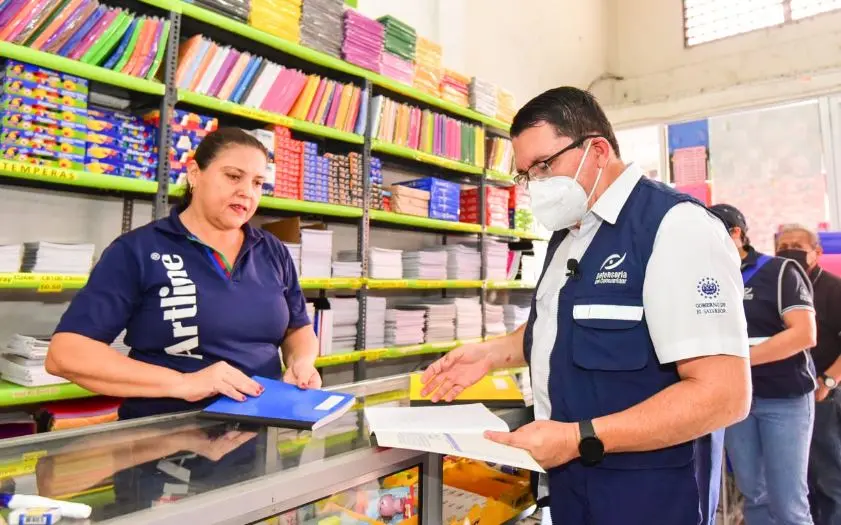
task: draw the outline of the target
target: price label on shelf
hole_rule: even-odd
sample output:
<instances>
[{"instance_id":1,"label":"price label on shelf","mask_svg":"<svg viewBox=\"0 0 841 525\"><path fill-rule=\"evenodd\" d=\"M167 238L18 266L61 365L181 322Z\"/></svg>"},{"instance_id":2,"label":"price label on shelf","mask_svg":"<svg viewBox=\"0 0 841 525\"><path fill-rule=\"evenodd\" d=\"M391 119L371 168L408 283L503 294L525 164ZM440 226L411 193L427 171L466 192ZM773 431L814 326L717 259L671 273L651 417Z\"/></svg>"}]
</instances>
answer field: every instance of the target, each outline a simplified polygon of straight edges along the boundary
<instances>
[{"instance_id":1,"label":"price label on shelf","mask_svg":"<svg viewBox=\"0 0 841 525\"><path fill-rule=\"evenodd\" d=\"M61 280L65 287L73 288L82 287L87 281L87 276L83 275L62 275Z\"/></svg>"},{"instance_id":2,"label":"price label on shelf","mask_svg":"<svg viewBox=\"0 0 841 525\"><path fill-rule=\"evenodd\" d=\"M355 352L348 353L321 357L316 360L316 365L323 367L334 366L351 363L359 360L360 356Z\"/></svg>"},{"instance_id":3,"label":"price label on shelf","mask_svg":"<svg viewBox=\"0 0 841 525\"><path fill-rule=\"evenodd\" d=\"M392 289L409 288L409 280L402 280L396 279L394 280L378 280L372 283L371 288L382 289Z\"/></svg>"},{"instance_id":4,"label":"price label on shelf","mask_svg":"<svg viewBox=\"0 0 841 525\"><path fill-rule=\"evenodd\" d=\"M77 174L69 170L58 168L34 165L18 162L0 161L0 171L26 176L40 177L65 181L74 181L78 179Z\"/></svg>"},{"instance_id":5,"label":"price label on shelf","mask_svg":"<svg viewBox=\"0 0 841 525\"><path fill-rule=\"evenodd\" d=\"M317 289L326 288L329 281L329 279L325 278L309 278L307 279L302 279L300 282L302 288Z\"/></svg>"},{"instance_id":6,"label":"price label on shelf","mask_svg":"<svg viewBox=\"0 0 841 525\"><path fill-rule=\"evenodd\" d=\"M38 287L37 291L40 293L58 293L63 291L63 284L61 280L56 281L52 280L41 280Z\"/></svg>"},{"instance_id":7,"label":"price label on shelf","mask_svg":"<svg viewBox=\"0 0 841 525\"><path fill-rule=\"evenodd\" d=\"M6 287L11 286L14 281L14 275L12 274L0 274L0 287Z\"/></svg>"},{"instance_id":8,"label":"price label on shelf","mask_svg":"<svg viewBox=\"0 0 841 525\"><path fill-rule=\"evenodd\" d=\"M377 361L386 358L388 355L388 349L385 348L381 349L376 349L368 350L364 351L364 356L367 361Z\"/></svg>"},{"instance_id":9,"label":"price label on shelf","mask_svg":"<svg viewBox=\"0 0 841 525\"><path fill-rule=\"evenodd\" d=\"M417 281L411 281L411 287L416 288L445 288L448 282L441 280L419 280Z\"/></svg>"},{"instance_id":10,"label":"price label on shelf","mask_svg":"<svg viewBox=\"0 0 841 525\"><path fill-rule=\"evenodd\" d=\"M283 124L284 117L266 111L254 108L232 104L231 106L230 113L259 121L279 124Z\"/></svg>"},{"instance_id":11,"label":"price label on shelf","mask_svg":"<svg viewBox=\"0 0 841 525\"><path fill-rule=\"evenodd\" d=\"M15 283L19 283L23 284L30 283L34 284L38 280L35 274L29 273L17 273L13 275L13 279Z\"/></svg>"}]
</instances>

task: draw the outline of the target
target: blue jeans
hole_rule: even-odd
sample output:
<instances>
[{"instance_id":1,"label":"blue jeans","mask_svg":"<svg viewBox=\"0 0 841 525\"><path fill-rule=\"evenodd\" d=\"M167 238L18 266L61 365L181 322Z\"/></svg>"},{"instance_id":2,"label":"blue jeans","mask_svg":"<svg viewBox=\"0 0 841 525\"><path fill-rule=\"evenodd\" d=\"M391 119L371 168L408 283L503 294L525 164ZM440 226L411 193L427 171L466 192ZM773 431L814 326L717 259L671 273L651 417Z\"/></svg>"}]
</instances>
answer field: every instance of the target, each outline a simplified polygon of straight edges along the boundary
<instances>
[{"instance_id":1,"label":"blue jeans","mask_svg":"<svg viewBox=\"0 0 841 525\"><path fill-rule=\"evenodd\" d=\"M725 447L733 469L737 487L745 498L744 513L746 525L812 525L808 498L807 473L809 450L814 420L814 394L810 394L790 399L754 398L750 413L745 420L728 428L725 435Z\"/></svg>"},{"instance_id":2,"label":"blue jeans","mask_svg":"<svg viewBox=\"0 0 841 525\"><path fill-rule=\"evenodd\" d=\"M841 523L841 391L836 390L831 392L826 400L816 404L814 434L812 439L809 470L810 501L815 525L836 525Z\"/></svg>"}]
</instances>

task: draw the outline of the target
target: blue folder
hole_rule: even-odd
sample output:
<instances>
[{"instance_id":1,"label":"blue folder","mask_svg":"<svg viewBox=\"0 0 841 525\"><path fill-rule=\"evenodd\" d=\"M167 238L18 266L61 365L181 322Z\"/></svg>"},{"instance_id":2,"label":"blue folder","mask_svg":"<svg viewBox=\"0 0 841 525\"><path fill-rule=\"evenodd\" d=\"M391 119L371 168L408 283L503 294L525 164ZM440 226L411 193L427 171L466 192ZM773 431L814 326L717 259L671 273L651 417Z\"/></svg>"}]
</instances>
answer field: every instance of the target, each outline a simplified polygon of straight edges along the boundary
<instances>
[{"instance_id":1,"label":"blue folder","mask_svg":"<svg viewBox=\"0 0 841 525\"><path fill-rule=\"evenodd\" d=\"M253 379L265 388L263 394L257 397L248 397L243 403L226 397L221 397L203 410L199 415L200 418L245 423L252 423L299 430L315 430L337 419L349 411L355 401L355 396L342 393L311 389L303 390L294 385L256 375Z\"/></svg>"}]
</instances>

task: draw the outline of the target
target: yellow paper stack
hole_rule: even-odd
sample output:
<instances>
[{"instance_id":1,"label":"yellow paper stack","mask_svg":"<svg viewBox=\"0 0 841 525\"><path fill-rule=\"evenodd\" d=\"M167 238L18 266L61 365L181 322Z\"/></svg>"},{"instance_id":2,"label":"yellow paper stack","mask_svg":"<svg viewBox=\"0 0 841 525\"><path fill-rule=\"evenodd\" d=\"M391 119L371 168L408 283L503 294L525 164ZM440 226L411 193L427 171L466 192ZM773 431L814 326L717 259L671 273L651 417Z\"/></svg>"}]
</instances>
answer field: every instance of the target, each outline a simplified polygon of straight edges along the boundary
<instances>
[{"instance_id":1,"label":"yellow paper stack","mask_svg":"<svg viewBox=\"0 0 841 525\"><path fill-rule=\"evenodd\" d=\"M513 94L502 88L498 88L498 94L497 113L496 118L504 122L511 123L516 113L515 101Z\"/></svg>"},{"instance_id":2,"label":"yellow paper stack","mask_svg":"<svg viewBox=\"0 0 841 525\"><path fill-rule=\"evenodd\" d=\"M465 107L469 106L469 90L470 78L462 74L449 69L445 69L441 81L440 90L442 99L447 100Z\"/></svg>"},{"instance_id":3,"label":"yellow paper stack","mask_svg":"<svg viewBox=\"0 0 841 525\"><path fill-rule=\"evenodd\" d=\"M249 24L256 28L286 40L296 43L300 43L300 25L302 0L252 0L249 18Z\"/></svg>"},{"instance_id":4,"label":"yellow paper stack","mask_svg":"<svg viewBox=\"0 0 841 525\"><path fill-rule=\"evenodd\" d=\"M442 49L440 45L419 35L416 42L414 87L429 94L437 96L440 94L439 87L441 79L442 67Z\"/></svg>"}]
</instances>

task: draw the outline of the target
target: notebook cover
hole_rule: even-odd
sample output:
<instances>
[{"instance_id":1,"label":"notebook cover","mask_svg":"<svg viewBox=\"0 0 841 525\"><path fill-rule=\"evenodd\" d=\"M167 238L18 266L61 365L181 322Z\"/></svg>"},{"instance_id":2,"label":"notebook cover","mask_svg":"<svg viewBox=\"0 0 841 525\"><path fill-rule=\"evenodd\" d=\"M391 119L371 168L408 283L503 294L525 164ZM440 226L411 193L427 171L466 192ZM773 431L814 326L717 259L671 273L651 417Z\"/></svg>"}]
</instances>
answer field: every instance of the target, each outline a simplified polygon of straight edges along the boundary
<instances>
[{"instance_id":1,"label":"notebook cover","mask_svg":"<svg viewBox=\"0 0 841 525\"><path fill-rule=\"evenodd\" d=\"M107 28L111 25L118 15L118 11L114 9L108 9L86 35L70 53L68 57L76 61L81 60L96 42L105 32Z\"/></svg>"},{"instance_id":2,"label":"notebook cover","mask_svg":"<svg viewBox=\"0 0 841 525\"><path fill-rule=\"evenodd\" d=\"M106 32L101 40L94 45L88 53L82 60L93 65L100 65L120 41L123 35L129 26L132 18L127 12L120 12L116 20Z\"/></svg>"},{"instance_id":3,"label":"notebook cover","mask_svg":"<svg viewBox=\"0 0 841 525\"><path fill-rule=\"evenodd\" d=\"M162 28L159 37L157 50L154 58L146 75L146 80L152 80L157 77L157 74L164 57L169 36L170 24L170 20L164 20Z\"/></svg>"},{"instance_id":4,"label":"notebook cover","mask_svg":"<svg viewBox=\"0 0 841 525\"><path fill-rule=\"evenodd\" d=\"M215 80L223 64L227 59L232 49L227 46L220 46L217 50L200 80L195 86L194 91L201 94L208 95L211 86Z\"/></svg>"},{"instance_id":5,"label":"notebook cover","mask_svg":"<svg viewBox=\"0 0 841 525\"><path fill-rule=\"evenodd\" d=\"M252 56L250 61L243 74L234 91L231 101L235 103L240 103L253 80L255 74L263 61L263 58L258 56Z\"/></svg>"},{"instance_id":6,"label":"notebook cover","mask_svg":"<svg viewBox=\"0 0 841 525\"><path fill-rule=\"evenodd\" d=\"M235 64L221 88L217 96L223 100L230 100L235 88L242 77L250 61L251 57L250 53L245 52L245 53L240 54Z\"/></svg>"},{"instance_id":7,"label":"notebook cover","mask_svg":"<svg viewBox=\"0 0 841 525\"><path fill-rule=\"evenodd\" d=\"M18 44L28 46L33 41L50 26L56 17L64 8L68 0L62 0L59 2L47 5L46 8L33 18L30 23L17 37L14 42Z\"/></svg>"},{"instance_id":8,"label":"notebook cover","mask_svg":"<svg viewBox=\"0 0 841 525\"><path fill-rule=\"evenodd\" d=\"M233 68L240 56L240 52L234 49L230 48L225 60L210 87L208 93L209 96L217 97L225 81L230 75Z\"/></svg>"},{"instance_id":9,"label":"notebook cover","mask_svg":"<svg viewBox=\"0 0 841 525\"><path fill-rule=\"evenodd\" d=\"M126 45L113 68L116 71L123 72L135 50L140 35L145 25L146 19L144 18L137 18Z\"/></svg>"},{"instance_id":10,"label":"notebook cover","mask_svg":"<svg viewBox=\"0 0 841 525\"><path fill-rule=\"evenodd\" d=\"M420 382L423 374L417 373L410 376L410 384L409 397L411 406L421 406L459 404L481 403L493 408L520 408L526 406L523 395L513 377L509 375L487 376L472 386L467 388L451 403L443 402L433 403L427 398L420 396L424 385Z\"/></svg>"},{"instance_id":11,"label":"notebook cover","mask_svg":"<svg viewBox=\"0 0 841 525\"><path fill-rule=\"evenodd\" d=\"M57 54L67 57L76 47L81 41L96 24L104 14L108 8L100 5L93 12L82 24L78 30L72 31L72 35L70 37L59 50Z\"/></svg>"},{"instance_id":12,"label":"notebook cover","mask_svg":"<svg viewBox=\"0 0 841 525\"><path fill-rule=\"evenodd\" d=\"M199 418L249 423L254 423L301 430L312 430L319 420L327 416L346 411L351 407L354 401L354 396L346 394L313 389L301 390L297 386L263 377L256 376L253 379L264 387L264 393L258 397L249 397L245 402L239 402L223 396L199 413Z\"/></svg>"},{"instance_id":13,"label":"notebook cover","mask_svg":"<svg viewBox=\"0 0 841 525\"><path fill-rule=\"evenodd\" d=\"M142 61L148 53L152 34L154 33L155 22L152 18L144 17L143 22L143 26L138 35L137 41L126 65L122 68L122 72L136 77Z\"/></svg>"},{"instance_id":14,"label":"notebook cover","mask_svg":"<svg viewBox=\"0 0 841 525\"><path fill-rule=\"evenodd\" d=\"M164 25L162 19L156 17L151 19L153 24L148 43L148 48L143 54L138 62L138 66L135 70L135 76L145 79L158 53L158 46Z\"/></svg>"},{"instance_id":15,"label":"notebook cover","mask_svg":"<svg viewBox=\"0 0 841 525\"><path fill-rule=\"evenodd\" d=\"M104 68L113 70L118 62L122 57L126 49L127 48L138 23L138 18L132 18L122 37L118 46L110 56L103 66Z\"/></svg>"},{"instance_id":16,"label":"notebook cover","mask_svg":"<svg viewBox=\"0 0 841 525\"><path fill-rule=\"evenodd\" d=\"M306 120L310 122L314 122L317 113L321 105L321 103L324 97L324 93L328 84L328 80L322 77L319 81L318 87L306 116Z\"/></svg>"}]
</instances>

